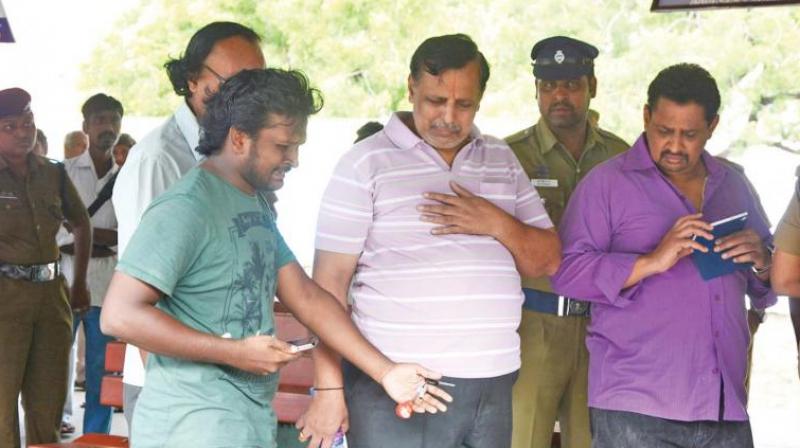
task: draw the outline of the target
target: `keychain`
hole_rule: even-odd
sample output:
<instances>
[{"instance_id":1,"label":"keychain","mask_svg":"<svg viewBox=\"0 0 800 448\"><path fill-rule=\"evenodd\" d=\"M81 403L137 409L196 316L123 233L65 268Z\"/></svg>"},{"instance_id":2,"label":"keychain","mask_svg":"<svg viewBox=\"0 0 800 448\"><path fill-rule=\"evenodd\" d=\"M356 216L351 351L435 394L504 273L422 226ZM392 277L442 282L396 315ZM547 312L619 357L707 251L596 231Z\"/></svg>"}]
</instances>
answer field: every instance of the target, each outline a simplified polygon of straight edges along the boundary
<instances>
[{"instance_id":1,"label":"keychain","mask_svg":"<svg viewBox=\"0 0 800 448\"><path fill-rule=\"evenodd\" d=\"M421 399L427 391L427 385L433 385L451 387L455 387L455 384L426 378L424 382L416 388L416 399ZM395 410L397 417L404 419L409 419L413 414L413 401L409 401L397 404Z\"/></svg>"}]
</instances>

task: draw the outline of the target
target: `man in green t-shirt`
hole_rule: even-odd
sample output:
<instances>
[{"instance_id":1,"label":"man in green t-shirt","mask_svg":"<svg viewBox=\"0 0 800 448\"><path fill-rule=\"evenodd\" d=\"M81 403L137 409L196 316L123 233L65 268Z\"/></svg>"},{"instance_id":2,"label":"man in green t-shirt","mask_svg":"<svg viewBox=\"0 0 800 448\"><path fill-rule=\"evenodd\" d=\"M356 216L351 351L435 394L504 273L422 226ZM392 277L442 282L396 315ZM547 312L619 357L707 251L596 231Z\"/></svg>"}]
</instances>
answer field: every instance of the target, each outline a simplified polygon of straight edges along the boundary
<instances>
[{"instance_id":1,"label":"man in green t-shirt","mask_svg":"<svg viewBox=\"0 0 800 448\"><path fill-rule=\"evenodd\" d=\"M413 401L415 412L444 411L448 395L432 385L418 398L426 379L440 376L417 365L392 363L360 335L336 300L308 278L281 237L265 195L283 186L285 173L297 165L298 149L305 139L307 118L321 108L319 94L299 71L267 70L246 70L227 80L209 102L201 124L203 131L198 151L208 158L150 205L121 259L107 295L101 319L103 332L122 338L153 353L148 360L146 385L135 408L132 442L134 447L190 446L195 447L275 447L276 424L271 402L277 386L279 368L298 357L297 348L275 338L271 299L276 295L299 319L328 344L381 383L389 395L398 402ZM342 385L317 385L320 391L340 389Z\"/></svg>"},{"instance_id":2,"label":"man in green t-shirt","mask_svg":"<svg viewBox=\"0 0 800 448\"><path fill-rule=\"evenodd\" d=\"M553 36L537 42L531 50L537 102L541 117L536 124L505 138L542 198L550 219L558 226L571 195L579 182L595 166L628 149L629 145L616 135L599 127L597 114L588 108L596 93L597 81L594 72L594 60L598 54L597 48L585 42L565 36ZM564 445L573 448L589 448L591 441L587 400L588 354L585 341L589 312L588 303L554 294L548 277L530 278L523 277L525 299L520 328L522 364L513 391L513 448L549 447L555 421L559 421Z\"/></svg>"}]
</instances>

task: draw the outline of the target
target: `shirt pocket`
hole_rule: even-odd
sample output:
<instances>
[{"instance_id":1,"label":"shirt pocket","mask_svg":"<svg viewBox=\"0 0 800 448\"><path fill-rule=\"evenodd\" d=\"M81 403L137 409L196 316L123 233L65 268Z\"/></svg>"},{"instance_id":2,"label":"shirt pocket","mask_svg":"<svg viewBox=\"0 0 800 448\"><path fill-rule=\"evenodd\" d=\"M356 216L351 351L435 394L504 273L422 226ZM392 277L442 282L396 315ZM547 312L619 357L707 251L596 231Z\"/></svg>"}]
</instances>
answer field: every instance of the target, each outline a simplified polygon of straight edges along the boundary
<instances>
[{"instance_id":1,"label":"shirt pocket","mask_svg":"<svg viewBox=\"0 0 800 448\"><path fill-rule=\"evenodd\" d=\"M3 229L3 233L7 233L11 235L21 235L28 231L32 224L28 208L24 206L23 201L18 198L4 197L0 199L0 229Z\"/></svg>"},{"instance_id":2,"label":"shirt pocket","mask_svg":"<svg viewBox=\"0 0 800 448\"><path fill-rule=\"evenodd\" d=\"M479 185L480 196L488 200L502 209L511 215L515 215L516 199L516 186L513 182L499 181L481 181Z\"/></svg>"}]
</instances>

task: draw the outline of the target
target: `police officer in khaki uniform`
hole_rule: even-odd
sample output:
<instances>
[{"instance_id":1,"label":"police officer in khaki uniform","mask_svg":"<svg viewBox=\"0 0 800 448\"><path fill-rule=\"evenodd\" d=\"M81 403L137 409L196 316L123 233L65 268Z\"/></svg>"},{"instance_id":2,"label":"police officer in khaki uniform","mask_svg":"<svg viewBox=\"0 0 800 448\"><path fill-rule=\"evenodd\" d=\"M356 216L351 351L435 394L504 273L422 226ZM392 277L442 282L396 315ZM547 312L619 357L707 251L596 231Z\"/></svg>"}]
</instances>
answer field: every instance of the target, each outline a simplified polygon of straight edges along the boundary
<instances>
[{"instance_id":1,"label":"police officer in khaki uniform","mask_svg":"<svg viewBox=\"0 0 800 448\"><path fill-rule=\"evenodd\" d=\"M71 344L71 311L64 279L60 274L59 253L55 237L62 222L66 220L75 236L76 256L76 278L70 292L74 309L80 311L88 307L88 293L86 289L86 270L91 242L91 231L86 210L62 165L32 153L36 140L36 127L30 107L31 96L22 89L14 88L0 91L0 345L0 447L20 447L17 400L21 392L24 411L27 444L58 442L62 410L66 394L68 357Z\"/></svg>"},{"instance_id":2,"label":"police officer in khaki uniform","mask_svg":"<svg viewBox=\"0 0 800 448\"><path fill-rule=\"evenodd\" d=\"M775 251L773 257L773 264L771 272L771 282L773 289L777 294L790 296L790 311L795 329L796 340L800 341L800 335L796 319L800 306L800 165L796 172L798 179L795 187L795 191L783 216L776 229L774 237ZM800 343L798 341L798 374L800 377Z\"/></svg>"},{"instance_id":3,"label":"police officer in khaki uniform","mask_svg":"<svg viewBox=\"0 0 800 448\"><path fill-rule=\"evenodd\" d=\"M628 149L629 145L616 135L597 127L597 115L589 110L589 103L596 93L597 81L594 75L594 59L599 54L596 48L584 42L567 37L557 36L542 40L534 46L531 53L537 100L541 118L535 125L506 138L543 200L550 217L557 227L568 201L578 182L596 165ZM571 448L591 446L587 398L588 354L585 344L586 326L589 314L588 303L554 294L547 277L537 278L523 278L524 306L520 329L522 366L513 391L513 448L549 448L556 419L560 422L563 446Z\"/></svg>"}]
</instances>

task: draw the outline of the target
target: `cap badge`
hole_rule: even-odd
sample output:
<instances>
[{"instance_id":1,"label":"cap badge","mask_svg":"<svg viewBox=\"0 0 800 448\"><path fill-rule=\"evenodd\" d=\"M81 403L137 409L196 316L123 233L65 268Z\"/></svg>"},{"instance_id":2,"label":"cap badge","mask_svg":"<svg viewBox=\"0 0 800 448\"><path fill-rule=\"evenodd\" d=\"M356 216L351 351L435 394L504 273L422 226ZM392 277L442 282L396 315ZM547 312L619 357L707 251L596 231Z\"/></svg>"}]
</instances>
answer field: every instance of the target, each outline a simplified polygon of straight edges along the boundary
<instances>
[{"instance_id":1,"label":"cap badge","mask_svg":"<svg viewBox=\"0 0 800 448\"><path fill-rule=\"evenodd\" d=\"M556 63L561 64L564 62L565 58L565 56L562 50L558 50L555 54L554 57L554 61L555 59Z\"/></svg>"}]
</instances>

